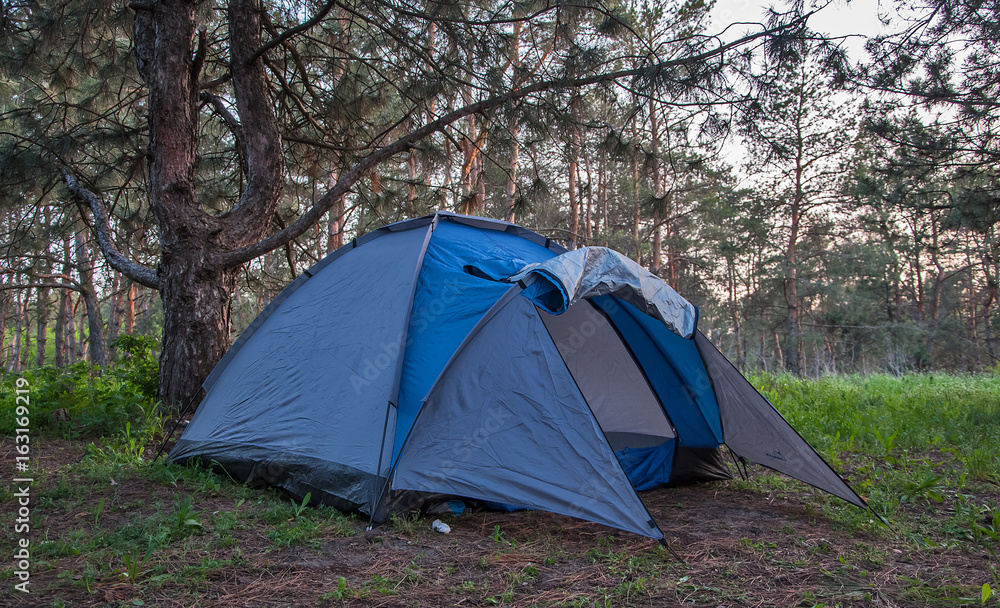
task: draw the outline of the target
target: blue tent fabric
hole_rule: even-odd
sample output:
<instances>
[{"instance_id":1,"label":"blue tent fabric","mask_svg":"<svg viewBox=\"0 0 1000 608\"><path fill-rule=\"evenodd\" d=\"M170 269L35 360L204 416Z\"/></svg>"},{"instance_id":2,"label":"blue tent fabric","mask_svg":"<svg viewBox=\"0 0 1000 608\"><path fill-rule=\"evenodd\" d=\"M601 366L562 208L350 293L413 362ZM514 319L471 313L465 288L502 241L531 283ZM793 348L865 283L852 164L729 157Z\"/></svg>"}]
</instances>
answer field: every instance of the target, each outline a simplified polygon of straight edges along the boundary
<instances>
[{"instance_id":1,"label":"blue tent fabric","mask_svg":"<svg viewBox=\"0 0 1000 608\"><path fill-rule=\"evenodd\" d=\"M639 319L646 316L635 310L632 305L611 296L603 296L593 300L607 314L630 347L677 430L681 445L689 447L717 447L722 443L721 430L718 424L718 410L709 384L709 391L697 391L698 379L707 377L698 357L693 341L681 338L662 325L646 324ZM670 348L677 348L678 356L669 356Z\"/></svg>"},{"instance_id":2,"label":"blue tent fabric","mask_svg":"<svg viewBox=\"0 0 1000 608\"><path fill-rule=\"evenodd\" d=\"M697 330L698 310L653 275L611 249L589 248L570 252L545 237L508 222L442 212L384 227L351 242L301 274L252 322L205 382L206 396L169 457L178 462L194 460L221 466L235 478L266 483L347 510L358 510L379 519L408 502L398 493L453 495L564 513L655 538L663 538L635 491L683 480L716 479L726 475L717 448L730 442L739 453L863 506L863 502ZM577 353L588 335L600 353Z\"/></svg>"},{"instance_id":3,"label":"blue tent fabric","mask_svg":"<svg viewBox=\"0 0 1000 608\"><path fill-rule=\"evenodd\" d=\"M677 439L670 439L658 446L635 448L628 447L615 452L632 485L638 491L650 490L669 483L671 476L674 451Z\"/></svg>"},{"instance_id":4,"label":"blue tent fabric","mask_svg":"<svg viewBox=\"0 0 1000 608\"><path fill-rule=\"evenodd\" d=\"M459 344L482 316L511 286L481 275L506 277L535 260L553 257L555 253L538 244L507 233L448 222L440 222L436 228L425 255L412 309L398 401L399 411L394 437L393 459L396 457L427 392ZM482 272L474 274L466 269L471 266Z\"/></svg>"}]
</instances>

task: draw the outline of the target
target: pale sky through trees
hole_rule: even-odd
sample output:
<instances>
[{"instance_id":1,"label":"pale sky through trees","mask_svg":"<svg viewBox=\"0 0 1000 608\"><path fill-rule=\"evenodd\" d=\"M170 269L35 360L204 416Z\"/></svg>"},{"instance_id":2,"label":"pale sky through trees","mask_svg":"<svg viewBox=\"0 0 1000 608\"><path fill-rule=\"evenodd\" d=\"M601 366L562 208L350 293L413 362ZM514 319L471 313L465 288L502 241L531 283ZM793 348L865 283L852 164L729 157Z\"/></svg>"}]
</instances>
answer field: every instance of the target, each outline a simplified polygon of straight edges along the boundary
<instances>
[{"instance_id":1,"label":"pale sky through trees","mask_svg":"<svg viewBox=\"0 0 1000 608\"><path fill-rule=\"evenodd\" d=\"M848 41L848 46L853 59L859 59L864 46L864 38L855 37L859 34L866 37L874 36L883 29L878 17L879 13L886 14L895 8L879 0L833 0L830 4L817 13L810 21L810 26L818 31L834 37L842 36L856 36ZM766 20L766 11L769 6L775 6L777 10L788 10L782 8L783 3L763 0L718 0L711 12L711 30L717 30L731 23L741 22L756 23ZM727 33L734 38L745 29L738 27Z\"/></svg>"}]
</instances>

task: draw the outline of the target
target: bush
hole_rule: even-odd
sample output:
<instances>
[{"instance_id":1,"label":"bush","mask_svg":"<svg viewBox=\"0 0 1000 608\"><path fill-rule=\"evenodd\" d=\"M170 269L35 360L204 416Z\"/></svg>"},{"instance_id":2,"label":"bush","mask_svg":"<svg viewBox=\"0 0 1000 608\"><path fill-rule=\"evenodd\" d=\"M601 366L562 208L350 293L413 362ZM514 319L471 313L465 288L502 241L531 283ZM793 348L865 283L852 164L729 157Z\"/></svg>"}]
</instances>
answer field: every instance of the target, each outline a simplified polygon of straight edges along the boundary
<instances>
[{"instance_id":1,"label":"bush","mask_svg":"<svg viewBox=\"0 0 1000 608\"><path fill-rule=\"evenodd\" d=\"M20 376L28 381L30 427L34 431L72 439L88 436L105 437L120 431L129 422L145 426L157 410L158 369L154 352L156 341L149 337L127 335L117 339L114 344L120 354L118 360L102 370L87 363L79 363L61 368L47 367L32 369L19 374L5 374L0 382L3 398L0 404L0 434L6 435L14 431L15 384ZM69 420L65 421L53 414L59 410L65 410Z\"/></svg>"}]
</instances>

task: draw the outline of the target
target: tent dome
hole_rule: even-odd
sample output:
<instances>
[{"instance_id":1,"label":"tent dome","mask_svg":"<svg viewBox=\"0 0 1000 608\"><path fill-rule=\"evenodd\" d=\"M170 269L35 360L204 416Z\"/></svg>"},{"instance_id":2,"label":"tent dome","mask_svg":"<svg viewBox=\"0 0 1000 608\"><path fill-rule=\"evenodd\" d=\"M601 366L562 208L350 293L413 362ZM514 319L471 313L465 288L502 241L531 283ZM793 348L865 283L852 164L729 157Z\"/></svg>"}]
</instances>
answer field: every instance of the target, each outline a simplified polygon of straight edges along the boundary
<instances>
[{"instance_id":1,"label":"tent dome","mask_svg":"<svg viewBox=\"0 0 1000 608\"><path fill-rule=\"evenodd\" d=\"M378 520L432 492L564 513L660 539L662 534L636 493L663 484L729 477L718 450L724 444L743 457L796 477L863 507L862 501L697 329L697 309L659 279L622 255L605 248L585 248L570 252L545 237L507 222L441 212L391 225L354 240L297 277L249 326L204 383L206 395L170 456L180 462L193 459L220 466L239 479L262 482L348 510L359 510Z\"/></svg>"}]
</instances>

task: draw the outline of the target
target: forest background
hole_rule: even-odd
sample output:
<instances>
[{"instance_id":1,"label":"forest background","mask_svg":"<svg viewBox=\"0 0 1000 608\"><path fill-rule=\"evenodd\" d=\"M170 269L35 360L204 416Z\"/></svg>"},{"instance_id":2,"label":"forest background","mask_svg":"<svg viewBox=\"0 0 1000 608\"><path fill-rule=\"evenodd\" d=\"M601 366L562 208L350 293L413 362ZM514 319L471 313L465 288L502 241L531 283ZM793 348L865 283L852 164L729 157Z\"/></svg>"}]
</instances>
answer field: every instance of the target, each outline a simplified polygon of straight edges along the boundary
<instances>
[{"instance_id":1,"label":"forest background","mask_svg":"<svg viewBox=\"0 0 1000 608\"><path fill-rule=\"evenodd\" d=\"M848 38L823 35L824 7L799 3L760 12L760 23L719 24L712 3L690 0L476 3L367 1L163 2L15 0L0 5L0 366L13 373L30 366L107 363L122 334L160 337L160 398L176 404L189 399L226 348L282 288L323 256L366 232L400 219L446 210L511 220L572 247L612 246L645 266L702 309L700 327L739 368L814 376L842 372L974 371L999 370L996 336L1000 255L996 136L1000 10L995 2L932 0L878 5L884 32L845 52Z\"/></svg>"}]
</instances>

